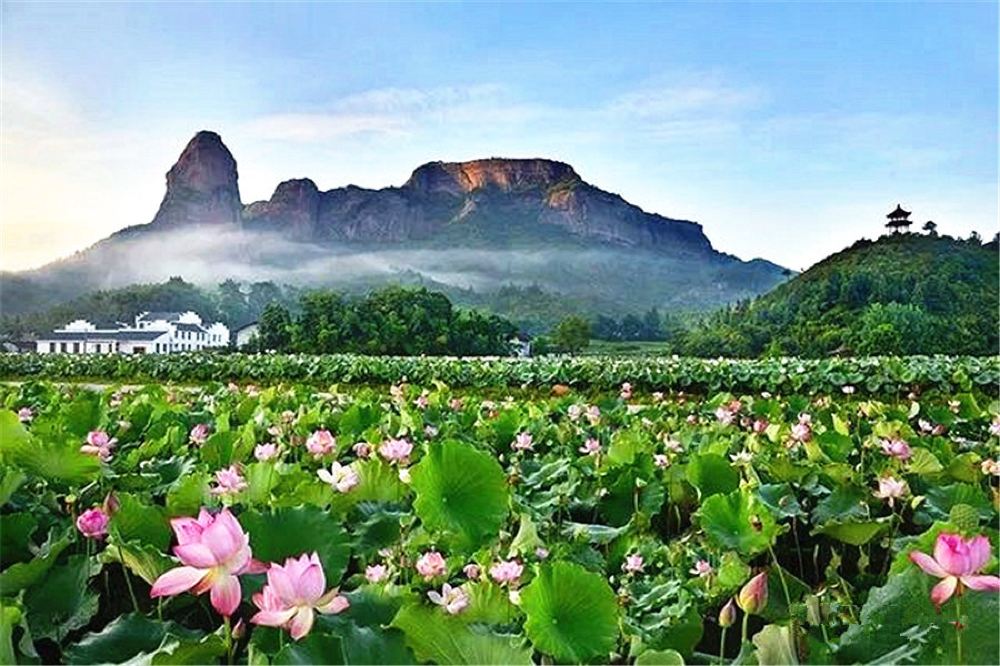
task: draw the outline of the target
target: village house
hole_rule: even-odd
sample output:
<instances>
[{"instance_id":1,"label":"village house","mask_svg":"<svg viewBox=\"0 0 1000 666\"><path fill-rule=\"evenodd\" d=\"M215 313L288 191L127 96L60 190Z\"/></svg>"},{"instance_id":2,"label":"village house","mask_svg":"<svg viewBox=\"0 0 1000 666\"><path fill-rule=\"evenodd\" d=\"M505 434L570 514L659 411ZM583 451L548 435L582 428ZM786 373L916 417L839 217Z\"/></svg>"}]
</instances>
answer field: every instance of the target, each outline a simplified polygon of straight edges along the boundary
<instances>
[{"instance_id":1,"label":"village house","mask_svg":"<svg viewBox=\"0 0 1000 666\"><path fill-rule=\"evenodd\" d=\"M100 328L85 320L76 320L59 329L39 337L36 342L36 352L43 353L99 354L104 353L139 354L157 354L198 351L208 348L228 346L230 337L228 327L218 322L206 326L199 315L191 311L182 313L172 312L145 312L136 317L134 326L120 325L116 327Z\"/></svg>"}]
</instances>

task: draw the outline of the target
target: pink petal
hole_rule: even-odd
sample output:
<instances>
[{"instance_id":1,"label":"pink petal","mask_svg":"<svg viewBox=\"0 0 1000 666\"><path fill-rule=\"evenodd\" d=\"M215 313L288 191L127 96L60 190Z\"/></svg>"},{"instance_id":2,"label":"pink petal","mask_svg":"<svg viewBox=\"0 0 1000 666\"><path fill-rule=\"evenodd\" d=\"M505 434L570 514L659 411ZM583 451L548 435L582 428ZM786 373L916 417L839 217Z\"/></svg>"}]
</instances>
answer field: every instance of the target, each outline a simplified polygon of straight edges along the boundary
<instances>
[{"instance_id":1,"label":"pink petal","mask_svg":"<svg viewBox=\"0 0 1000 666\"><path fill-rule=\"evenodd\" d=\"M350 602L345 596L336 595L331 600L316 607L319 612L325 614L338 614L350 607Z\"/></svg>"},{"instance_id":2,"label":"pink petal","mask_svg":"<svg viewBox=\"0 0 1000 666\"><path fill-rule=\"evenodd\" d=\"M185 545L190 543L199 542L203 528L196 519L188 517L173 518L170 522L171 526L176 536L179 545Z\"/></svg>"},{"instance_id":3,"label":"pink petal","mask_svg":"<svg viewBox=\"0 0 1000 666\"><path fill-rule=\"evenodd\" d=\"M279 598L287 602L293 601L296 597L296 592L294 584L288 572L280 565L275 565L271 566L267 573L267 577L268 585L272 588Z\"/></svg>"},{"instance_id":4,"label":"pink petal","mask_svg":"<svg viewBox=\"0 0 1000 666\"><path fill-rule=\"evenodd\" d=\"M325 588L325 577L321 566L310 564L304 570L295 582L295 586L297 597L306 601L311 604L315 602L323 595Z\"/></svg>"},{"instance_id":5,"label":"pink petal","mask_svg":"<svg viewBox=\"0 0 1000 666\"><path fill-rule=\"evenodd\" d=\"M991 554L991 547L988 539L981 535L976 537L969 542L969 573L974 573L980 571L989 562Z\"/></svg>"},{"instance_id":6,"label":"pink petal","mask_svg":"<svg viewBox=\"0 0 1000 666\"><path fill-rule=\"evenodd\" d=\"M231 532L221 518L222 514L212 525L205 529L201 536L201 540L211 551L216 558L218 562L225 562L231 558L242 545L241 540L234 539Z\"/></svg>"},{"instance_id":7,"label":"pink petal","mask_svg":"<svg viewBox=\"0 0 1000 666\"><path fill-rule=\"evenodd\" d=\"M240 574L262 574L268 572L269 564L255 559L251 557L248 561L243 570L238 572Z\"/></svg>"},{"instance_id":8,"label":"pink petal","mask_svg":"<svg viewBox=\"0 0 1000 666\"><path fill-rule=\"evenodd\" d=\"M237 520L228 509L223 509L216 518L216 523L221 523L224 528L228 531L233 542L240 544L243 543L246 537L241 526Z\"/></svg>"},{"instance_id":9,"label":"pink petal","mask_svg":"<svg viewBox=\"0 0 1000 666\"><path fill-rule=\"evenodd\" d=\"M939 565L937 561L927 554L919 551L912 551L909 555L910 560L922 569L924 572L939 578L944 578L949 574Z\"/></svg>"},{"instance_id":10,"label":"pink petal","mask_svg":"<svg viewBox=\"0 0 1000 666\"><path fill-rule=\"evenodd\" d=\"M950 575L963 575L971 573L968 569L969 564L968 551L962 538L958 535L941 533L936 539L934 551L934 558L943 569Z\"/></svg>"},{"instance_id":11,"label":"pink petal","mask_svg":"<svg viewBox=\"0 0 1000 666\"><path fill-rule=\"evenodd\" d=\"M1000 577L985 575L976 575L972 576L963 576L960 581L972 590L981 591L1000 591Z\"/></svg>"},{"instance_id":12,"label":"pink petal","mask_svg":"<svg viewBox=\"0 0 1000 666\"><path fill-rule=\"evenodd\" d=\"M228 617L232 615L241 603L241 586L237 577L232 575L221 575L214 583L211 589L210 599L213 607L222 615Z\"/></svg>"},{"instance_id":13,"label":"pink petal","mask_svg":"<svg viewBox=\"0 0 1000 666\"><path fill-rule=\"evenodd\" d=\"M314 613L311 607L299 607L289 625L290 636L295 640L299 640L310 632L314 621Z\"/></svg>"},{"instance_id":14,"label":"pink petal","mask_svg":"<svg viewBox=\"0 0 1000 666\"><path fill-rule=\"evenodd\" d=\"M273 610L261 611L255 614L249 621L255 624L274 627L282 627L291 620L296 611L294 608L282 610Z\"/></svg>"},{"instance_id":15,"label":"pink petal","mask_svg":"<svg viewBox=\"0 0 1000 666\"><path fill-rule=\"evenodd\" d=\"M161 575L154 583L150 591L150 598L176 595L187 591L196 585L207 575L207 571L186 566L182 566L170 570Z\"/></svg>"},{"instance_id":16,"label":"pink petal","mask_svg":"<svg viewBox=\"0 0 1000 666\"><path fill-rule=\"evenodd\" d=\"M174 547L174 554L180 559L183 564L194 567L206 569L216 566L218 562L210 549L204 543L188 543Z\"/></svg>"},{"instance_id":17,"label":"pink petal","mask_svg":"<svg viewBox=\"0 0 1000 666\"><path fill-rule=\"evenodd\" d=\"M948 576L933 587L930 596L932 601L938 608L948 600L954 593L957 587L958 579L953 576Z\"/></svg>"}]
</instances>

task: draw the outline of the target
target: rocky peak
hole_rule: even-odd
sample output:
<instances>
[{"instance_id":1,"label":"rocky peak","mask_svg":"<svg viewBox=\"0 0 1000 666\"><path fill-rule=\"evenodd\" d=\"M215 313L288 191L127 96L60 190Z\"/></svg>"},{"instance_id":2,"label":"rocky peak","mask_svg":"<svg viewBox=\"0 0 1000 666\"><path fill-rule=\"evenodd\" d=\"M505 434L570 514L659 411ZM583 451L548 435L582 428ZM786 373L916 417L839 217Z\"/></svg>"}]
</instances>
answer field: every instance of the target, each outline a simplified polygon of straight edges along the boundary
<instances>
[{"instance_id":1,"label":"rocky peak","mask_svg":"<svg viewBox=\"0 0 1000 666\"><path fill-rule=\"evenodd\" d=\"M239 224L241 207L236 161L217 133L201 130L189 142L176 162L166 175L167 190L153 223L161 226Z\"/></svg>"},{"instance_id":2,"label":"rocky peak","mask_svg":"<svg viewBox=\"0 0 1000 666\"><path fill-rule=\"evenodd\" d=\"M491 188L507 193L519 191L546 189L560 183L580 181L579 177L570 165L556 161L544 159L518 159L491 158L464 162L432 162L417 168L404 186L421 193L445 193L454 196L462 196L474 191Z\"/></svg>"}]
</instances>

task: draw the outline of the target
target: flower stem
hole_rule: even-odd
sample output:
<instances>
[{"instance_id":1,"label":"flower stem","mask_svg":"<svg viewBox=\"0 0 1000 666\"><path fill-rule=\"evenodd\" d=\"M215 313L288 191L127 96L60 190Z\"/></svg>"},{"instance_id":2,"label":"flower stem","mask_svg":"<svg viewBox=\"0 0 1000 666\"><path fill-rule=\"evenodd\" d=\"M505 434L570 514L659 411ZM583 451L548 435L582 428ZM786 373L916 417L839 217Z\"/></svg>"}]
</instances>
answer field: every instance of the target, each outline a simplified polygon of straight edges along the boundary
<instances>
[{"instance_id":1,"label":"flower stem","mask_svg":"<svg viewBox=\"0 0 1000 666\"><path fill-rule=\"evenodd\" d=\"M768 549L773 561L778 574L778 576L782 586L788 612L791 616L791 606L790 595L786 580L785 579L782 568L779 564L772 546L768 545Z\"/></svg>"},{"instance_id":2,"label":"flower stem","mask_svg":"<svg viewBox=\"0 0 1000 666\"><path fill-rule=\"evenodd\" d=\"M725 645L726 639L727 627L722 627L721 634L719 652L719 663L724 665L725 661Z\"/></svg>"},{"instance_id":3,"label":"flower stem","mask_svg":"<svg viewBox=\"0 0 1000 666\"><path fill-rule=\"evenodd\" d=\"M749 613L744 613L742 624L742 637L741 641L744 645L748 640L748 623L750 615Z\"/></svg>"},{"instance_id":4,"label":"flower stem","mask_svg":"<svg viewBox=\"0 0 1000 666\"><path fill-rule=\"evenodd\" d=\"M959 590L959 594L955 596L956 602L955 606L956 610L956 622L955 626L956 632L956 664L963 664L963 652L962 635L963 629L961 603L962 598Z\"/></svg>"},{"instance_id":5,"label":"flower stem","mask_svg":"<svg viewBox=\"0 0 1000 666\"><path fill-rule=\"evenodd\" d=\"M134 610L137 614L141 613L137 599L129 574L125 561L124 555L120 544L116 544L123 574L129 594Z\"/></svg>"}]
</instances>

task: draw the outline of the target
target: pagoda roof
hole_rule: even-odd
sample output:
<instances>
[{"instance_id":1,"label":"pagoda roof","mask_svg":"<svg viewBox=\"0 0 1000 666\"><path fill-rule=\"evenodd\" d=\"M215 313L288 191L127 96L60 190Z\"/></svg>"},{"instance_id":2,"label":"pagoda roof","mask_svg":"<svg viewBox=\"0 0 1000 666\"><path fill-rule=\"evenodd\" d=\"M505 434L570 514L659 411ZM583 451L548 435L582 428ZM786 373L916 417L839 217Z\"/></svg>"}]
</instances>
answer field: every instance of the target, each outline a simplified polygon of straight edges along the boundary
<instances>
[{"instance_id":1,"label":"pagoda roof","mask_svg":"<svg viewBox=\"0 0 1000 666\"><path fill-rule=\"evenodd\" d=\"M902 206L898 204L897 205L896 209L887 215L886 217L891 219L894 218L908 217L911 213L910 211L906 211L900 207Z\"/></svg>"}]
</instances>

